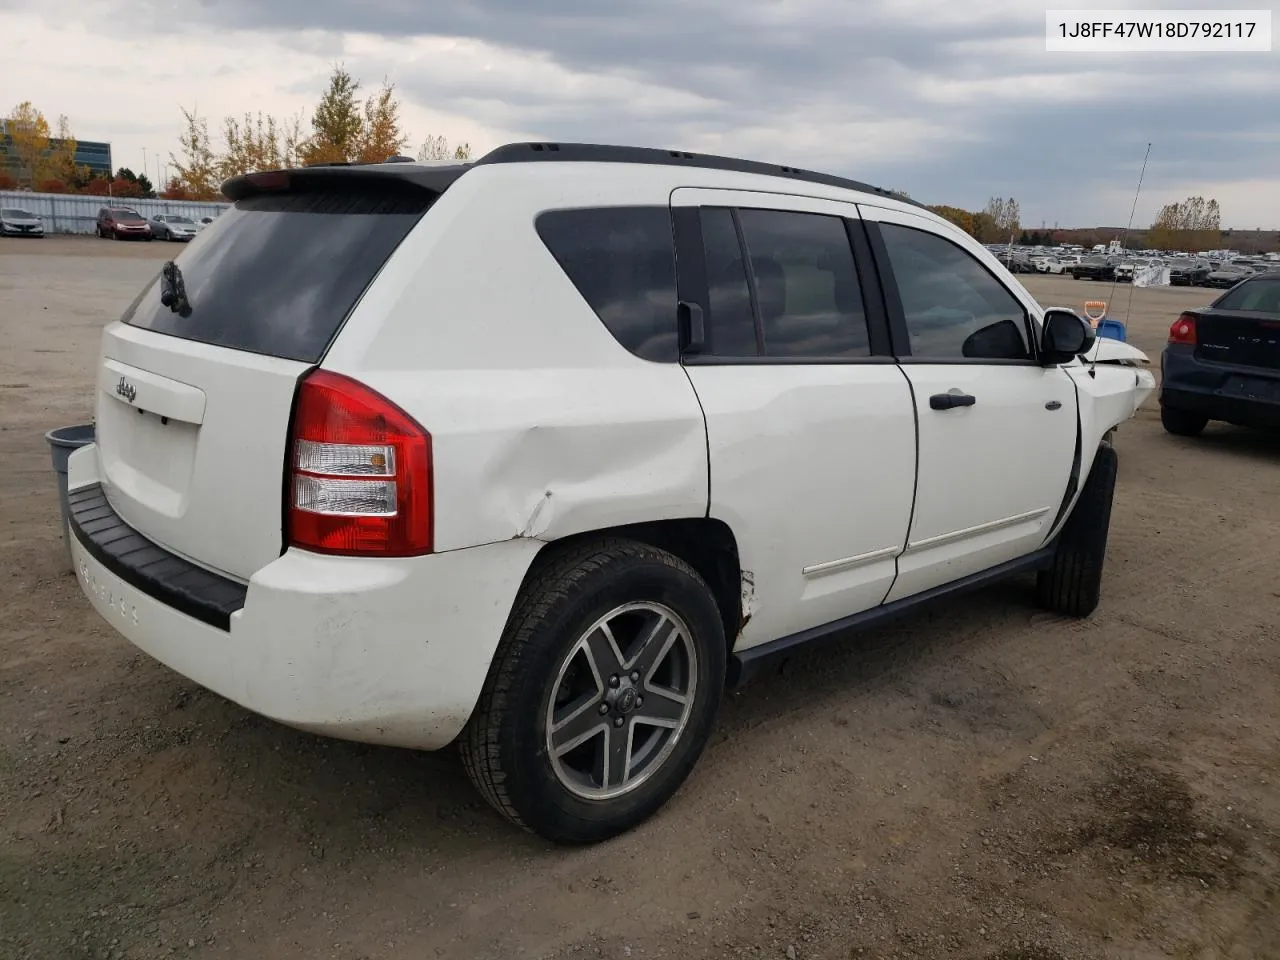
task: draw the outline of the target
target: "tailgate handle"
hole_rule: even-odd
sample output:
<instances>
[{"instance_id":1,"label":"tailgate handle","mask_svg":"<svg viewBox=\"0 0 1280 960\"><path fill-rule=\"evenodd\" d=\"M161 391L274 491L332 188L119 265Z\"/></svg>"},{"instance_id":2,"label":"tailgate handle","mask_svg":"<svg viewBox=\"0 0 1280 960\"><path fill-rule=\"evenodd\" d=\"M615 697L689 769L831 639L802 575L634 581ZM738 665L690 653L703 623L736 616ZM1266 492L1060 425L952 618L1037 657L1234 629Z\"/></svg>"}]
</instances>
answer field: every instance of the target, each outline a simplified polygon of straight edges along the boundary
<instances>
[{"instance_id":1,"label":"tailgate handle","mask_svg":"<svg viewBox=\"0 0 1280 960\"><path fill-rule=\"evenodd\" d=\"M113 400L166 418L196 425L202 424L206 403L206 394L197 387L108 358L103 361L99 378L100 390Z\"/></svg>"},{"instance_id":2,"label":"tailgate handle","mask_svg":"<svg viewBox=\"0 0 1280 960\"><path fill-rule=\"evenodd\" d=\"M976 402L976 398L972 395L956 393L943 393L930 396L930 407L935 410L945 410L960 407L973 406Z\"/></svg>"}]
</instances>

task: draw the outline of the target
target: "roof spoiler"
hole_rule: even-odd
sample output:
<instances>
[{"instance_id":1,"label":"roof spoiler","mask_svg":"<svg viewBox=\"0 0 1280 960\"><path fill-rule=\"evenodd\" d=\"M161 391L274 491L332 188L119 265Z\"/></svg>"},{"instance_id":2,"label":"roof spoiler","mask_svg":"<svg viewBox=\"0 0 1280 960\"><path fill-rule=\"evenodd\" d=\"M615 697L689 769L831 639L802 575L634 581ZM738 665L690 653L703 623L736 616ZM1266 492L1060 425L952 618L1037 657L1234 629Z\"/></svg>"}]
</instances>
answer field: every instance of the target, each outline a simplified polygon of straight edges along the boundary
<instances>
[{"instance_id":1,"label":"roof spoiler","mask_svg":"<svg viewBox=\"0 0 1280 960\"><path fill-rule=\"evenodd\" d=\"M404 186L440 194L470 168L469 164L421 166L407 158L376 164L327 164L250 173L229 178L221 185L221 193L233 203L253 196L321 189L352 190L365 185L388 188Z\"/></svg>"}]
</instances>

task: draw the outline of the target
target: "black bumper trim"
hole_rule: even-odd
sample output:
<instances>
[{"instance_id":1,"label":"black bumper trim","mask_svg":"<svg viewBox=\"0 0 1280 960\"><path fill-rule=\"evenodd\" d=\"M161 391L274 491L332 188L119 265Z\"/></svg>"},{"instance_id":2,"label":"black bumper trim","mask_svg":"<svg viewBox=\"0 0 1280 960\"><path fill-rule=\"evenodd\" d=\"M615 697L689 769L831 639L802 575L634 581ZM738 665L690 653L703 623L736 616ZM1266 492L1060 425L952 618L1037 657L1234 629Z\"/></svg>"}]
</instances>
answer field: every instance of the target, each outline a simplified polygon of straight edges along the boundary
<instances>
[{"instance_id":1,"label":"black bumper trim","mask_svg":"<svg viewBox=\"0 0 1280 960\"><path fill-rule=\"evenodd\" d=\"M1205 416L1211 420L1260 429L1280 429L1280 404L1274 401L1227 396L1195 390L1182 390L1175 387L1162 387L1160 398L1161 405L1189 413Z\"/></svg>"},{"instance_id":2,"label":"black bumper trim","mask_svg":"<svg viewBox=\"0 0 1280 960\"><path fill-rule=\"evenodd\" d=\"M231 614L244 606L247 590L244 585L204 569L156 545L129 526L111 507L100 483L70 491L68 526L85 550L113 574L149 596L193 618L228 632Z\"/></svg>"}]
</instances>

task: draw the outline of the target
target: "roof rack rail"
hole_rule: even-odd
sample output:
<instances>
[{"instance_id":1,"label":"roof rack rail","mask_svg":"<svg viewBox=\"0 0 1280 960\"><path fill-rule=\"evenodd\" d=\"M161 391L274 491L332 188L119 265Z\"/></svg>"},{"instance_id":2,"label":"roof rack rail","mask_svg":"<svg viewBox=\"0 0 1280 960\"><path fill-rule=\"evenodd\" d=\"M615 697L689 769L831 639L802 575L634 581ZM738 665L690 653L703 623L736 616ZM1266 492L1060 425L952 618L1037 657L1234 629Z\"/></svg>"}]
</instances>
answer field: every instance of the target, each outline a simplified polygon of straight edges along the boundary
<instances>
[{"instance_id":1,"label":"roof rack rail","mask_svg":"<svg viewBox=\"0 0 1280 960\"><path fill-rule=\"evenodd\" d=\"M924 204L880 187L841 177L788 166L684 151L642 147L581 143L523 142L500 146L474 161L474 165L546 161L639 163L712 169L785 178L875 194L920 207Z\"/></svg>"}]
</instances>

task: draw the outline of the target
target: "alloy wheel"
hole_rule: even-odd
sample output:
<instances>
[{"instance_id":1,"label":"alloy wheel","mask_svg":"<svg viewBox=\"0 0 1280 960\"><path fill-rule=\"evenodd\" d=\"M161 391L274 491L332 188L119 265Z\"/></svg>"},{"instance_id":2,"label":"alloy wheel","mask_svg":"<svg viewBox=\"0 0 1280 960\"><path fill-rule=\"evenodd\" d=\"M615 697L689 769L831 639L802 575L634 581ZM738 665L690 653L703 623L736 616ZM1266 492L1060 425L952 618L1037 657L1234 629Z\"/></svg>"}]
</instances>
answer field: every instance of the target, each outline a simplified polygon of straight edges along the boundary
<instances>
[{"instance_id":1,"label":"alloy wheel","mask_svg":"<svg viewBox=\"0 0 1280 960\"><path fill-rule=\"evenodd\" d=\"M558 781L575 796L591 800L613 799L636 789L657 771L670 755L689 722L697 689L698 655L688 627L674 611L661 603L645 601L619 605L588 627L559 665L545 719L547 753Z\"/></svg>"}]
</instances>

